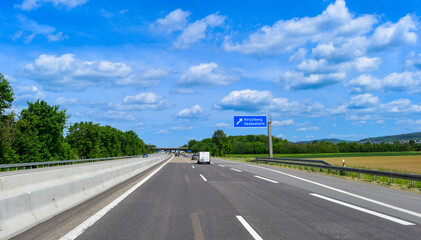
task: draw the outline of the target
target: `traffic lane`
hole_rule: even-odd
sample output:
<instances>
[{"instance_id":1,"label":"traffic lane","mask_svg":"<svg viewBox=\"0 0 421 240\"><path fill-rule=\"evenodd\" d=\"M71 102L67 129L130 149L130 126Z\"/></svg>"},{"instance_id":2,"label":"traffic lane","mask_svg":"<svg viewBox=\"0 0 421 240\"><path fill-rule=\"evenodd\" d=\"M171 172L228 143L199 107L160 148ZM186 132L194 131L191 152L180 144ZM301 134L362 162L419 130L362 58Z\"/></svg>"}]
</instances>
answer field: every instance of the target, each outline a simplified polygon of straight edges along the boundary
<instances>
[{"instance_id":1,"label":"traffic lane","mask_svg":"<svg viewBox=\"0 0 421 240\"><path fill-rule=\"evenodd\" d=\"M149 180L108 213L76 239L92 239L96 238L103 239L201 239L200 235L205 239L251 239L251 237L236 218L237 213L233 209L219 194L215 193L208 183L204 182L197 173L193 171L189 164L170 162Z\"/></svg>"},{"instance_id":2,"label":"traffic lane","mask_svg":"<svg viewBox=\"0 0 421 240\"><path fill-rule=\"evenodd\" d=\"M247 164L240 162L218 159L212 159L216 164L228 167L233 167L251 173L267 177L283 183L315 193L323 195L353 204L367 208L410 221L421 225L421 195L406 192L375 185L351 181L330 176L282 168L252 164Z\"/></svg>"},{"instance_id":3,"label":"traffic lane","mask_svg":"<svg viewBox=\"0 0 421 240\"><path fill-rule=\"evenodd\" d=\"M320 199L310 195L311 192L287 184L275 183L256 178L254 174L246 172L237 172L228 167L223 168L216 165L210 166L206 165L195 168L209 180L208 181L241 215L245 217L257 232L265 239L365 239L413 239L420 235L420 230L418 226L404 226L381 218Z\"/></svg>"},{"instance_id":4,"label":"traffic lane","mask_svg":"<svg viewBox=\"0 0 421 240\"><path fill-rule=\"evenodd\" d=\"M161 162L155 166L137 175L90 199L77 206L57 215L46 221L37 225L13 238L15 240L19 239L24 240L58 239L77 227L86 220L112 202L134 186L139 182L143 181L146 177L164 164L166 162Z\"/></svg>"}]
</instances>

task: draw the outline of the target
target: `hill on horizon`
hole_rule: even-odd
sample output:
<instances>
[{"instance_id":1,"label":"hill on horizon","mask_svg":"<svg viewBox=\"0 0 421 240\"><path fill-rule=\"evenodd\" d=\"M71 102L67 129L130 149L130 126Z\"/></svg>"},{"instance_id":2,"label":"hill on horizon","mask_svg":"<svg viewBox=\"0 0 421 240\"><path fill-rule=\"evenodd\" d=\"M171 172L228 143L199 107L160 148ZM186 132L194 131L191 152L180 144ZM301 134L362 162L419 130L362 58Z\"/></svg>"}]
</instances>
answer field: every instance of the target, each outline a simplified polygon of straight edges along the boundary
<instances>
[{"instance_id":1,"label":"hill on horizon","mask_svg":"<svg viewBox=\"0 0 421 240\"><path fill-rule=\"evenodd\" d=\"M392 143L396 141L403 142L410 142L408 141L413 140L416 142L421 142L421 132L413 132L415 133L410 133L404 134L385 136L366 138L359 140L355 141L338 139L334 138L330 139L321 139L306 141L299 141L295 143L311 143L315 141L318 142L323 142L321 141L330 142L336 144L343 142L349 143L352 142L364 143L366 142L379 143L383 142L388 143Z\"/></svg>"},{"instance_id":2,"label":"hill on horizon","mask_svg":"<svg viewBox=\"0 0 421 240\"><path fill-rule=\"evenodd\" d=\"M366 138L359 141L358 142L362 143L366 142L381 143L381 142L390 143L397 141L402 142L408 142L411 140L413 140L417 142L421 141L421 132L415 132L413 133L401 134L397 135L385 136L380 137Z\"/></svg>"}]
</instances>

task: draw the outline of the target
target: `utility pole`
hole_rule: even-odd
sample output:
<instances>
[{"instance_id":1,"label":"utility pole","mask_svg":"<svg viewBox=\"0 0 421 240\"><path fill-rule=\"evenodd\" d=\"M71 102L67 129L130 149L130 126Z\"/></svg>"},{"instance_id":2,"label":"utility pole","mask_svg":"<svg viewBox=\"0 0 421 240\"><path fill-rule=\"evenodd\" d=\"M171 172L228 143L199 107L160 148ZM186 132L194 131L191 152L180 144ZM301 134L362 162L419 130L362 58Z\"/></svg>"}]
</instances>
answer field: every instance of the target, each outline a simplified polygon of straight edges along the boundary
<instances>
[{"instance_id":1,"label":"utility pole","mask_svg":"<svg viewBox=\"0 0 421 240\"><path fill-rule=\"evenodd\" d=\"M271 126L272 118L271 120L271 115L269 115L269 121L267 122L268 134L269 156L271 158L273 158L273 152L272 139Z\"/></svg>"}]
</instances>

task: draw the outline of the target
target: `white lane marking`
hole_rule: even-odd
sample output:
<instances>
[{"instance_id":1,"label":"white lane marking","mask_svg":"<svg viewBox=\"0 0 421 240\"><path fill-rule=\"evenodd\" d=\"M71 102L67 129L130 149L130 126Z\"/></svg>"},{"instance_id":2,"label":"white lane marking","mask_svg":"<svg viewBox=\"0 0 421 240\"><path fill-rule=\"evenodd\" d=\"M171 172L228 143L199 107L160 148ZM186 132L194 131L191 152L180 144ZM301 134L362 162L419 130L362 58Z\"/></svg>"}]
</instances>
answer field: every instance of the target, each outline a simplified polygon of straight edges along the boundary
<instances>
[{"instance_id":1,"label":"white lane marking","mask_svg":"<svg viewBox=\"0 0 421 240\"><path fill-rule=\"evenodd\" d=\"M343 206L347 207L363 212L379 217L384 219L398 223L402 225L408 226L411 225L416 225L413 223L409 222L390 216L377 212L367 209L350 204L340 201L324 196L318 194L312 193L310 195L329 201Z\"/></svg>"},{"instance_id":2,"label":"white lane marking","mask_svg":"<svg viewBox=\"0 0 421 240\"><path fill-rule=\"evenodd\" d=\"M245 220L242 216L238 215L236 216L237 218L246 229L252 236L255 240L263 240L260 236Z\"/></svg>"},{"instance_id":3,"label":"white lane marking","mask_svg":"<svg viewBox=\"0 0 421 240\"><path fill-rule=\"evenodd\" d=\"M392 209L412 215L421 218L421 213L416 212L402 208L385 203L372 199L365 197L352 193L323 184L306 179L289 174L275 170L263 167L251 165L252 164L244 164L246 165L271 171L279 173L290 177L310 183L338 192L357 198L376 204Z\"/></svg>"},{"instance_id":4,"label":"white lane marking","mask_svg":"<svg viewBox=\"0 0 421 240\"><path fill-rule=\"evenodd\" d=\"M279 182L269 179L259 176L255 175L254 177L264 180L274 183L279 183Z\"/></svg>"},{"instance_id":5,"label":"white lane marking","mask_svg":"<svg viewBox=\"0 0 421 240\"><path fill-rule=\"evenodd\" d=\"M201 174L200 175L201 177L206 183L207 179Z\"/></svg>"},{"instance_id":6,"label":"white lane marking","mask_svg":"<svg viewBox=\"0 0 421 240\"><path fill-rule=\"evenodd\" d=\"M196 167L192 166L190 166L194 169Z\"/></svg>"},{"instance_id":7,"label":"white lane marking","mask_svg":"<svg viewBox=\"0 0 421 240\"><path fill-rule=\"evenodd\" d=\"M211 164L216 164L213 162L211 162Z\"/></svg>"},{"instance_id":8,"label":"white lane marking","mask_svg":"<svg viewBox=\"0 0 421 240\"><path fill-rule=\"evenodd\" d=\"M234 168L231 168L231 170L239 172L243 172L242 171Z\"/></svg>"},{"instance_id":9,"label":"white lane marking","mask_svg":"<svg viewBox=\"0 0 421 240\"><path fill-rule=\"evenodd\" d=\"M222 167L226 167L223 165L218 165L218 166Z\"/></svg>"},{"instance_id":10,"label":"white lane marking","mask_svg":"<svg viewBox=\"0 0 421 240\"><path fill-rule=\"evenodd\" d=\"M113 208L116 206L128 196L148 180L154 175L169 162L173 159L174 155L170 159L157 169L146 177L140 182L124 193L119 197L103 208L86 220L74 229L59 239L60 240L74 240L96 222L101 218Z\"/></svg>"}]
</instances>

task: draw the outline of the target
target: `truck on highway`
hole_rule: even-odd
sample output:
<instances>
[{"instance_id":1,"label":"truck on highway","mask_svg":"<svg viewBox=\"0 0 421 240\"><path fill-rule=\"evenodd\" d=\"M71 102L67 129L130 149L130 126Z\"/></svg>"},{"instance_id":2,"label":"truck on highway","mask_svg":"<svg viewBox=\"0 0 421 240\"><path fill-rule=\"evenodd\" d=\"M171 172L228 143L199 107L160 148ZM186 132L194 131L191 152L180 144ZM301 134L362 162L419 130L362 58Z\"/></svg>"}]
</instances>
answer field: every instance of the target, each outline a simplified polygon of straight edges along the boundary
<instances>
[{"instance_id":1,"label":"truck on highway","mask_svg":"<svg viewBox=\"0 0 421 240\"><path fill-rule=\"evenodd\" d=\"M197 162L197 164L205 163L210 164L211 159L210 152L199 152Z\"/></svg>"}]
</instances>

